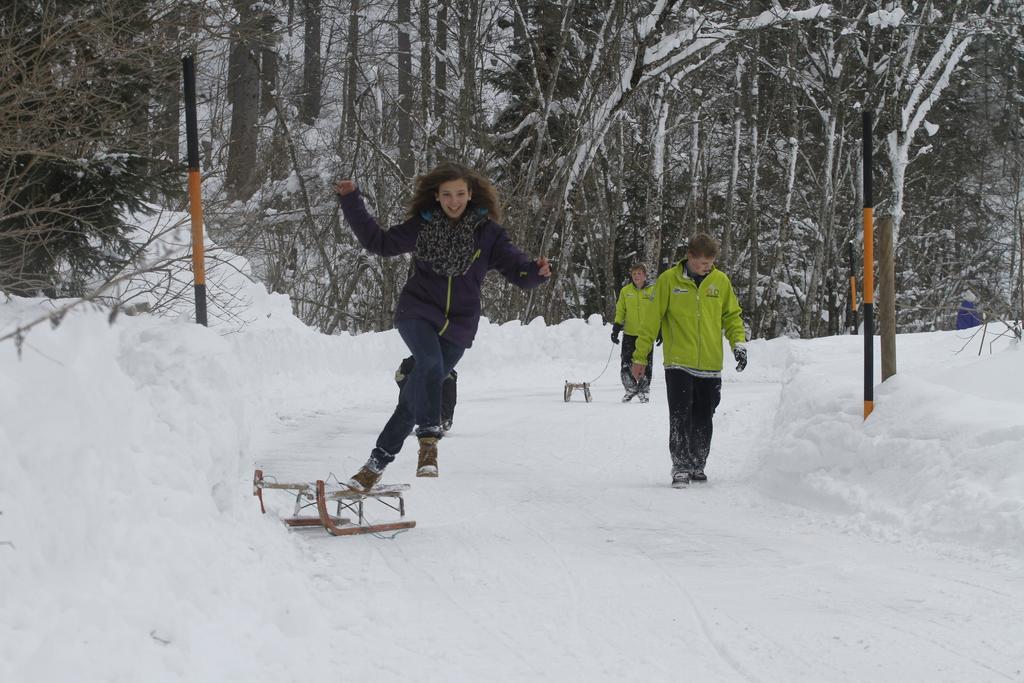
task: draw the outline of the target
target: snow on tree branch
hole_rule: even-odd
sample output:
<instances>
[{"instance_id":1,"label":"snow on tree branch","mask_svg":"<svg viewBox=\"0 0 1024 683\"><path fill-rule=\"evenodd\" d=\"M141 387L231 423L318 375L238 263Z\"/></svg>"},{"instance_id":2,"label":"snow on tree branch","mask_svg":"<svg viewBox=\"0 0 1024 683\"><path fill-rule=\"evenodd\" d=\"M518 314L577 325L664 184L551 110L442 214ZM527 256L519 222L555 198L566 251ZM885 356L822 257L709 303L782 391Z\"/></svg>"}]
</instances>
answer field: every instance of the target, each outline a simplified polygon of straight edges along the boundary
<instances>
[{"instance_id":1,"label":"snow on tree branch","mask_svg":"<svg viewBox=\"0 0 1024 683\"><path fill-rule=\"evenodd\" d=\"M821 20L831 18L833 9L831 4L823 3L805 10L788 10L780 7L767 10L756 17L740 20L737 25L737 30L747 30L758 29L777 25L784 22Z\"/></svg>"},{"instance_id":2,"label":"snow on tree branch","mask_svg":"<svg viewBox=\"0 0 1024 683\"><path fill-rule=\"evenodd\" d=\"M800 11L778 8L764 12L755 17L723 21L721 26L691 8L685 12L683 27L666 35L658 36L668 23L676 3L660 0L652 10L637 22L635 29L636 43L632 57L621 71L617 84L599 107L582 117L578 143L569 163L565 184L561 192L563 204L588 170L615 114L641 86L668 73L675 81L679 75L693 72L725 48L727 44L743 32L793 21L820 21L832 17L832 5L825 3ZM587 100L585 92L580 101Z\"/></svg>"}]
</instances>

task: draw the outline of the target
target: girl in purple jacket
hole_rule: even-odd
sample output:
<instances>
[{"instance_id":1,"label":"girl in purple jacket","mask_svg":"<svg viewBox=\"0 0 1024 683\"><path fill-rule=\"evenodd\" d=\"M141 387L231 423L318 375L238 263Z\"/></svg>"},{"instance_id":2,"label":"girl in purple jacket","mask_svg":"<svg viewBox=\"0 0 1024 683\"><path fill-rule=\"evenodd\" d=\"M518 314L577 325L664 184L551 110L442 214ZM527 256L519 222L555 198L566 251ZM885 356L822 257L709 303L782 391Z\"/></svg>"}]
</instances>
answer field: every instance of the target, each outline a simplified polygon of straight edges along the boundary
<instances>
[{"instance_id":1,"label":"girl in purple jacket","mask_svg":"<svg viewBox=\"0 0 1024 683\"><path fill-rule=\"evenodd\" d=\"M468 167L445 162L428 173L417 178L407 221L383 231L365 207L360 191L352 180L340 180L334 185L345 217L360 243L372 253L387 257L413 252L414 268L401 293L394 318L397 330L415 358L415 368L400 391L398 404L379 437L367 463L348 481L351 487L366 491L378 483L386 466L392 462L413 428L419 441L418 477L438 477L437 442L442 435L440 398L443 378L450 373L475 337L480 317L480 292L486 273L493 268L522 289L534 288L551 276L549 261L543 257L532 260L513 244L499 222L502 218L497 192L488 180Z\"/></svg>"}]
</instances>

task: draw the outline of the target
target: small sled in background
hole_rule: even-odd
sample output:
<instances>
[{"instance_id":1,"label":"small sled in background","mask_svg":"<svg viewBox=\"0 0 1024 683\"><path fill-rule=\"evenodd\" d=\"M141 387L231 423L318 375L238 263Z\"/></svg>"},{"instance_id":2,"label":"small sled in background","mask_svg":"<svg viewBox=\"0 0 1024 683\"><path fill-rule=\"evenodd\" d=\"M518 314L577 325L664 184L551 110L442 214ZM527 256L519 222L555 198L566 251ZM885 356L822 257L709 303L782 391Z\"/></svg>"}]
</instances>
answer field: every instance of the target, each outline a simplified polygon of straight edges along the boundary
<instances>
[{"instance_id":1,"label":"small sled in background","mask_svg":"<svg viewBox=\"0 0 1024 683\"><path fill-rule=\"evenodd\" d=\"M259 498L261 513L266 512L263 500L263 489L286 490L295 496L295 505L292 517L281 518L283 522L291 527L323 526L331 535L342 536L391 531L416 527L416 521L405 519L405 507L403 493L410 488L408 484L378 486L364 492L346 486L328 485L322 480L310 482L286 483L266 480L262 470L256 469L253 481L253 495ZM398 513L400 521L370 524L364 514L364 501L368 499L376 500L385 507ZM315 505L317 516L301 515L302 511ZM356 521L340 516L346 511L355 515ZM329 513L328 505L335 502L336 508L334 514Z\"/></svg>"},{"instance_id":2,"label":"small sled in background","mask_svg":"<svg viewBox=\"0 0 1024 683\"><path fill-rule=\"evenodd\" d=\"M573 391L578 389L582 391L586 402L591 402L592 398L590 390L590 382L574 383L567 381L566 379L564 389L564 402L569 402L571 398Z\"/></svg>"},{"instance_id":3,"label":"small sled in background","mask_svg":"<svg viewBox=\"0 0 1024 683\"><path fill-rule=\"evenodd\" d=\"M602 377L609 366L613 354L616 347L612 345L608 358L604 367L601 372L593 379L587 382L583 382L575 383L568 380L565 381L563 393L564 402L570 402L574 390L581 390L587 403L592 402L592 397L590 388L592 384Z\"/></svg>"}]
</instances>

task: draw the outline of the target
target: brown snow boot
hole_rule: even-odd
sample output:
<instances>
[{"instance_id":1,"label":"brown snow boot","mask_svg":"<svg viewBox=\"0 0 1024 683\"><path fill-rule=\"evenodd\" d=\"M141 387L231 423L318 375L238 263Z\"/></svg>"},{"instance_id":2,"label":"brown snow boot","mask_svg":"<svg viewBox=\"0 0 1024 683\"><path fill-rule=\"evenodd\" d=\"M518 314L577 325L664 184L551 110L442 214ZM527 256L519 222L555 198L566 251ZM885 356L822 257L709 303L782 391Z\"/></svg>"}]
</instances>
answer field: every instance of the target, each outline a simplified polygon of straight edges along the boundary
<instances>
[{"instance_id":1,"label":"brown snow boot","mask_svg":"<svg viewBox=\"0 0 1024 683\"><path fill-rule=\"evenodd\" d=\"M364 465L356 474L352 476L348 483L349 487L363 492L367 492L375 486L381 479L383 473L374 471L369 467Z\"/></svg>"},{"instance_id":2,"label":"brown snow boot","mask_svg":"<svg viewBox=\"0 0 1024 683\"><path fill-rule=\"evenodd\" d=\"M394 458L379 448L375 448L371 453L370 457L357 473L349 480L348 486L356 490L366 492L375 487L382 477L383 471L387 464Z\"/></svg>"},{"instance_id":3,"label":"brown snow boot","mask_svg":"<svg viewBox=\"0 0 1024 683\"><path fill-rule=\"evenodd\" d=\"M418 466L416 474L417 477L438 477L437 448L438 438L431 436L419 436Z\"/></svg>"}]
</instances>

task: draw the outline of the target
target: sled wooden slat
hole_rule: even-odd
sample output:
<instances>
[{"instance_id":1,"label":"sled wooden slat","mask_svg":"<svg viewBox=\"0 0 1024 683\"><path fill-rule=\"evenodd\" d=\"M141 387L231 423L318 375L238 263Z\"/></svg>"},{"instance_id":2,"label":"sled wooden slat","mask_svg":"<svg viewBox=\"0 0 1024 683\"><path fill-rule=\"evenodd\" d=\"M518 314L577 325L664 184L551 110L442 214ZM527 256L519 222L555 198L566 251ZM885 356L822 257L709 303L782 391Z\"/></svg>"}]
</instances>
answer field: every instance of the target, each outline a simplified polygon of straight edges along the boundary
<instances>
[{"instance_id":1,"label":"sled wooden slat","mask_svg":"<svg viewBox=\"0 0 1024 683\"><path fill-rule=\"evenodd\" d=\"M319 516L315 517L295 517L281 518L281 521L290 527L315 527L322 526L323 523ZM338 526L351 523L350 519L331 516L331 522Z\"/></svg>"},{"instance_id":2,"label":"sled wooden slat","mask_svg":"<svg viewBox=\"0 0 1024 683\"><path fill-rule=\"evenodd\" d=\"M416 526L416 522L412 520L403 521L362 526L358 525L325 527L330 534L336 536L345 536L385 532L413 528Z\"/></svg>"},{"instance_id":3,"label":"sled wooden slat","mask_svg":"<svg viewBox=\"0 0 1024 683\"><path fill-rule=\"evenodd\" d=\"M399 494L410 489L410 484L398 484L377 486L368 491L357 490L346 486L328 486L325 482L325 487L328 497L336 497L340 496L351 497L364 497L391 496ZM298 492L315 491L315 484L307 482L290 483L286 482L273 482L260 479L258 486L265 489L292 490Z\"/></svg>"},{"instance_id":4,"label":"sled wooden slat","mask_svg":"<svg viewBox=\"0 0 1024 683\"><path fill-rule=\"evenodd\" d=\"M355 499L362 498L399 497L411 487L407 484L379 486L367 491L361 491L349 488L333 489L325 489L325 496L327 500Z\"/></svg>"},{"instance_id":5,"label":"sled wooden slat","mask_svg":"<svg viewBox=\"0 0 1024 683\"><path fill-rule=\"evenodd\" d=\"M378 486L368 491L362 491L344 486L329 486L322 480L311 482L288 482L266 481L262 470L256 469L253 480L253 495L259 498L261 512L266 513L262 493L264 489L284 490L290 492L295 498L295 508L293 516L280 519L290 527L312 527L321 526L333 536L345 536L415 528L415 521L405 519L405 504L403 493L411 488L408 484ZM398 514L402 519L397 521L369 524L363 513L363 502L368 499L375 499ZM299 513L306 508L316 504L317 516L304 516ZM345 510L351 511L358 516L357 523L339 514ZM332 516L328 511L328 503L336 504L338 514Z\"/></svg>"},{"instance_id":6,"label":"sled wooden slat","mask_svg":"<svg viewBox=\"0 0 1024 683\"><path fill-rule=\"evenodd\" d=\"M329 500L377 497L397 497L410 489L410 484L394 484L377 486L368 491L360 491L343 485L339 486L329 486L325 483L326 496ZM311 498L315 494L316 484L311 482L286 482L268 481L264 479L262 470L256 469L254 477L254 495L260 495L256 492L261 489L289 490L298 493L309 493Z\"/></svg>"}]
</instances>

